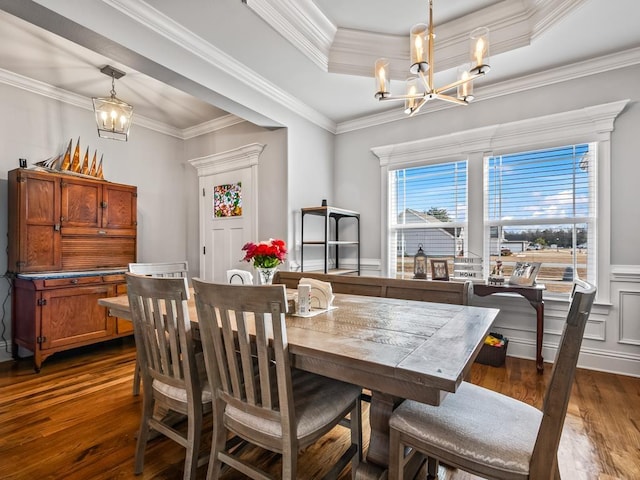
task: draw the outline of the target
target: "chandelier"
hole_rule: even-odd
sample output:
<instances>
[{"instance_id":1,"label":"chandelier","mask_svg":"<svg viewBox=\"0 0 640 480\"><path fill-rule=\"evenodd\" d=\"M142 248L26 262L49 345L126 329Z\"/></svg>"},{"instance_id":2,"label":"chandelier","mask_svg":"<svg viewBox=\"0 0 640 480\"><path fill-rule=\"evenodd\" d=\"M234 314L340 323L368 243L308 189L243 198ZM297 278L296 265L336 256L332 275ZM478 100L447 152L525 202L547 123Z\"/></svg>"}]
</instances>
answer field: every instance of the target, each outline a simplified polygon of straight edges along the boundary
<instances>
[{"instance_id":1,"label":"chandelier","mask_svg":"<svg viewBox=\"0 0 640 480\"><path fill-rule=\"evenodd\" d=\"M93 103L98 132L99 137L123 141L127 141L133 113L133 107L117 98L115 90L115 80L123 77L125 73L109 65L107 65L100 69L102 73L111 77L112 81L112 88L110 93L110 97L97 98L93 97Z\"/></svg>"},{"instance_id":2,"label":"chandelier","mask_svg":"<svg viewBox=\"0 0 640 480\"><path fill-rule=\"evenodd\" d=\"M429 0L429 24L418 24L413 26L410 31L410 58L411 64L409 71L412 75L406 81L406 95L391 95L390 90L390 77L389 60L383 57L375 61L375 73L377 89L375 96L379 101L396 100L405 100L405 113L411 116L415 115L425 103L433 99L438 99L461 105L467 105L474 99L473 92L473 80L485 75L491 68L488 64L489 50L489 30L485 27L479 27L472 31L470 35L471 44L470 51L471 62L469 66L459 68L457 81L436 89L433 82L434 68L434 34L432 6L433 1ZM457 87L457 96L444 94Z\"/></svg>"}]
</instances>

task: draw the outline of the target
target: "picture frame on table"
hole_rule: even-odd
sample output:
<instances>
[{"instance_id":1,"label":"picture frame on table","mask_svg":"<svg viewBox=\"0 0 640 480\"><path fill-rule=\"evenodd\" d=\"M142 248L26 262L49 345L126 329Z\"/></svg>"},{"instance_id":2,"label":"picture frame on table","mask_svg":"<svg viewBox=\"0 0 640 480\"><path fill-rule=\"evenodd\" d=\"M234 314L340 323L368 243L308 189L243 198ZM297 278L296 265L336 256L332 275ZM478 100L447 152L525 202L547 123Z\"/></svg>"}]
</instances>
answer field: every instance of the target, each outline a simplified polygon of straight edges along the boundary
<instances>
[{"instance_id":1,"label":"picture frame on table","mask_svg":"<svg viewBox=\"0 0 640 480\"><path fill-rule=\"evenodd\" d=\"M541 266L541 262L516 262L513 271L509 280L509 285L524 286L531 286L535 285L535 281Z\"/></svg>"},{"instance_id":2,"label":"picture frame on table","mask_svg":"<svg viewBox=\"0 0 640 480\"><path fill-rule=\"evenodd\" d=\"M445 259L430 259L431 269L431 276L432 280L441 280L448 281L449 279L448 261Z\"/></svg>"}]
</instances>

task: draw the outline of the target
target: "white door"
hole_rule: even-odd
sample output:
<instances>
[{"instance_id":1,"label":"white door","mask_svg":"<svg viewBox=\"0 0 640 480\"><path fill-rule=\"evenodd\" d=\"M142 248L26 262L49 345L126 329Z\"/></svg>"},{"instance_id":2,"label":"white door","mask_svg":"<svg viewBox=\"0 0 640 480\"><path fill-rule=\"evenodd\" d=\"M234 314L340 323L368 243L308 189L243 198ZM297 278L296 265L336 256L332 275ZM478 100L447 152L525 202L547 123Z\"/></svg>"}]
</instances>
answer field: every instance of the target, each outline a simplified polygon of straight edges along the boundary
<instances>
[{"instance_id":1,"label":"white door","mask_svg":"<svg viewBox=\"0 0 640 480\"><path fill-rule=\"evenodd\" d=\"M230 269L238 269L251 270L251 264L241 261L243 257L242 247L246 242L254 241L252 228L254 215L251 182L251 168L245 168L238 171L228 172L201 177L201 184L204 194L203 216L204 236L203 263L200 274L205 280L226 283L226 271ZM214 195L217 190L218 203L214 200ZM242 211L238 211L237 201ZM224 202L225 197L229 202Z\"/></svg>"},{"instance_id":2,"label":"white door","mask_svg":"<svg viewBox=\"0 0 640 480\"><path fill-rule=\"evenodd\" d=\"M265 146L253 143L228 151L188 161L198 170L199 184L201 195L199 210L200 236L201 245L199 277L205 280L226 283L226 271L230 269L241 269L252 271L250 263L240 261L243 257L242 247L246 242L256 241L258 220L257 195L257 178L259 157ZM221 196L214 202L215 191Z\"/></svg>"}]
</instances>

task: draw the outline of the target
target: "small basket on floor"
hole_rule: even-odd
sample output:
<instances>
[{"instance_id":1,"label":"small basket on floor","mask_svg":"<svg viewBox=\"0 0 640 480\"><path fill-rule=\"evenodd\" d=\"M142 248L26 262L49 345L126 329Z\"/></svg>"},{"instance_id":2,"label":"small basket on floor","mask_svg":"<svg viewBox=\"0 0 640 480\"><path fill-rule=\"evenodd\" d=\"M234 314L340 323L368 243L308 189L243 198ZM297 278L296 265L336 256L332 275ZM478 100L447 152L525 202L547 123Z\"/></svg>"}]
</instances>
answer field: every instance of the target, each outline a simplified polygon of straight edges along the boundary
<instances>
[{"instance_id":1,"label":"small basket on floor","mask_svg":"<svg viewBox=\"0 0 640 480\"><path fill-rule=\"evenodd\" d=\"M505 361L508 343L508 339L497 333L490 333L489 336L503 341L500 344L492 345L485 343L482 347L475 361L480 364L492 366L496 367L500 367L504 365Z\"/></svg>"}]
</instances>

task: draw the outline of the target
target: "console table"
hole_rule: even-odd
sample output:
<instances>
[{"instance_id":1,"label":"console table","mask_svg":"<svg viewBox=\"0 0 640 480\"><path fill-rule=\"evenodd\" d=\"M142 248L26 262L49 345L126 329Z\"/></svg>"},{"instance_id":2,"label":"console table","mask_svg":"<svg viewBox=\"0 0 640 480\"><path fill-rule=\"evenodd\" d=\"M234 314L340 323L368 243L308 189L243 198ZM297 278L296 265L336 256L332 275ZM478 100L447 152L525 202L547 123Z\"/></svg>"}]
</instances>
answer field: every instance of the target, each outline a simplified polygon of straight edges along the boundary
<instances>
[{"instance_id":1,"label":"console table","mask_svg":"<svg viewBox=\"0 0 640 480\"><path fill-rule=\"evenodd\" d=\"M482 296L486 296L494 294L513 293L521 296L528 300L531 305L536 311L536 367L538 372L542 374L544 367L542 353L542 347L544 328L544 309L543 292L545 289L545 285L541 284L534 285L529 287L512 285L498 285L474 284L473 289L475 295Z\"/></svg>"}]
</instances>

